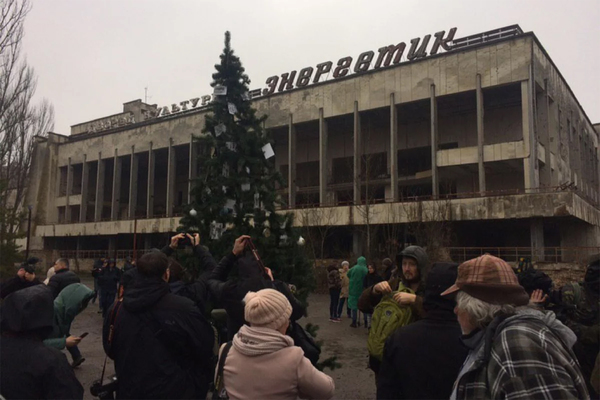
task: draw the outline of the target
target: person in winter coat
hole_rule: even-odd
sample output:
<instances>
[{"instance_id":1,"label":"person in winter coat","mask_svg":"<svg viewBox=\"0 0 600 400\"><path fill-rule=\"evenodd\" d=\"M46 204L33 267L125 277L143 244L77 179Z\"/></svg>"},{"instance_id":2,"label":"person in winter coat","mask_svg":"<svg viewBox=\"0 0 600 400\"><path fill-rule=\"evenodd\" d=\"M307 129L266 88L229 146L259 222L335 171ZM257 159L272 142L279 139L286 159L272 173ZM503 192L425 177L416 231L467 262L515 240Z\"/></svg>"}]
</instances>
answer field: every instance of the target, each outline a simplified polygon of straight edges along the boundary
<instances>
[{"instance_id":1,"label":"person in winter coat","mask_svg":"<svg viewBox=\"0 0 600 400\"><path fill-rule=\"evenodd\" d=\"M122 272L116 267L114 260L111 259L104 265L102 269L93 271L93 275L97 280L100 291L100 305L103 317L105 317L108 311L115 300L118 289L118 285L120 281Z\"/></svg>"},{"instance_id":2,"label":"person in winter coat","mask_svg":"<svg viewBox=\"0 0 600 400\"><path fill-rule=\"evenodd\" d=\"M454 381L467 354L467 350L458 339L461 334L460 326L453 311L455 305L454 300L443 298L439 295L456 280L458 263L435 263L431 268L425 287L423 307L426 313L424 318L399 329L387 339L381 364L377 378L377 399L449 399Z\"/></svg>"},{"instance_id":3,"label":"person in winter coat","mask_svg":"<svg viewBox=\"0 0 600 400\"><path fill-rule=\"evenodd\" d=\"M383 280L388 281L391 279L394 272L395 267L391 259L390 258L386 258L382 260L382 265L384 270L382 276Z\"/></svg>"},{"instance_id":4,"label":"person in winter coat","mask_svg":"<svg viewBox=\"0 0 600 400\"><path fill-rule=\"evenodd\" d=\"M94 276L94 292L95 294L93 299L92 300L93 303L95 303L99 295L100 291L98 284L98 279L95 275L100 272L104 265L107 259L107 257L102 257L102 258L95 260L93 265L92 274L93 278ZM99 312L103 311L102 310L100 302L99 305Z\"/></svg>"},{"instance_id":5,"label":"person in winter coat","mask_svg":"<svg viewBox=\"0 0 600 400\"><path fill-rule=\"evenodd\" d=\"M357 264L348 271L349 285L349 294L348 305L351 310L352 320L351 327L356 328L357 326L358 300L363 290L363 281L368 272L367 265L365 257L360 256L357 261Z\"/></svg>"},{"instance_id":6,"label":"person in winter coat","mask_svg":"<svg viewBox=\"0 0 600 400\"><path fill-rule=\"evenodd\" d=\"M85 309L94 295L92 290L82 284L79 283L70 285L64 289L54 301L54 308L53 329L52 334L43 342L48 346L61 350L67 348L73 358L72 367L75 368L85 361L80 352L77 346L81 340L81 337L71 336L70 331L71 325L77 315Z\"/></svg>"},{"instance_id":7,"label":"person in winter coat","mask_svg":"<svg viewBox=\"0 0 600 400\"><path fill-rule=\"evenodd\" d=\"M341 289L341 277L336 265L331 265L327 268L328 274L328 285L330 296L330 322L340 322L340 318L337 317L337 311L340 297Z\"/></svg>"},{"instance_id":8,"label":"person in winter coat","mask_svg":"<svg viewBox=\"0 0 600 400\"><path fill-rule=\"evenodd\" d=\"M190 300L170 293L169 286L168 258L162 252L152 252L141 257L137 263L137 271L130 276L134 280L127 283L122 301L115 302L109 311L103 325L103 344L105 352L113 360L119 383L116 393L117 398L130 399L134 398L155 399L182 399L205 398L212 375L212 363L214 340L214 332L209 322Z\"/></svg>"},{"instance_id":9,"label":"person in winter coat","mask_svg":"<svg viewBox=\"0 0 600 400\"><path fill-rule=\"evenodd\" d=\"M363 282L363 289L371 287L375 285L383 280L376 270L373 264L368 264L368 274L364 277ZM369 329L371 321L372 315L372 311L370 312L364 312L364 318L365 328Z\"/></svg>"},{"instance_id":10,"label":"person in winter coat","mask_svg":"<svg viewBox=\"0 0 600 400\"><path fill-rule=\"evenodd\" d=\"M82 399L84 391L65 357L59 350L45 346L42 341L53 331L53 301L51 291L44 285L37 285L16 292L6 298L1 307L0 373L0 392L3 398L10 399Z\"/></svg>"},{"instance_id":11,"label":"person in winter coat","mask_svg":"<svg viewBox=\"0 0 600 400\"><path fill-rule=\"evenodd\" d=\"M250 325L244 325L235 336L225 358L223 373L224 387L230 400L245 399L285 399L294 400L298 398L329 399L333 397L335 388L333 379L315 368L305 356L301 348L294 346L293 340L285 334L292 314L292 306L283 294L273 289L264 289L257 292L248 292L245 297L245 319ZM222 345L220 353L221 358L226 345Z\"/></svg>"},{"instance_id":12,"label":"person in winter coat","mask_svg":"<svg viewBox=\"0 0 600 400\"><path fill-rule=\"evenodd\" d=\"M35 271L35 265L39 260L38 258L32 257L21 265L18 270L16 276L4 282L0 288L0 298L3 299L14 292L42 283L36 278Z\"/></svg>"},{"instance_id":13,"label":"person in winter coat","mask_svg":"<svg viewBox=\"0 0 600 400\"><path fill-rule=\"evenodd\" d=\"M450 399L466 399L483 398L496 399L567 398L587 399L590 395L571 346L576 342L576 334L557 320L553 312L546 313L527 306L529 297L509 265L499 258L487 254L459 265L456 283L443 292L442 296L456 296L457 305L455 309L462 332L462 342L470 351L455 381Z\"/></svg>"},{"instance_id":14,"label":"person in winter coat","mask_svg":"<svg viewBox=\"0 0 600 400\"><path fill-rule=\"evenodd\" d=\"M231 340L245 322L244 317L244 305L243 300L248 291L256 291L266 288L274 288L281 292L292 305L291 320L296 321L306 314L304 305L297 300L291 292L288 285L283 282L274 279L272 272L269 268L263 269L256 261L251 253L244 254L246 242L250 237L243 235L236 239L232 252L224 257L218 265L207 251L203 250L207 255L203 262L213 264L212 270L207 279L208 285L211 293L219 304L227 311L227 328L229 341ZM230 279L229 275L234 267L237 267L238 279Z\"/></svg>"},{"instance_id":15,"label":"person in winter coat","mask_svg":"<svg viewBox=\"0 0 600 400\"><path fill-rule=\"evenodd\" d=\"M132 258L129 256L128 255L125 259L122 271L124 273L136 267L132 261Z\"/></svg>"},{"instance_id":16,"label":"person in winter coat","mask_svg":"<svg viewBox=\"0 0 600 400\"><path fill-rule=\"evenodd\" d=\"M48 283L47 287L51 289L54 300L62 290L69 285L76 283L81 283L80 278L73 272L69 270L69 260L65 258L61 258L56 261L54 265L55 273L50 279Z\"/></svg>"},{"instance_id":17,"label":"person in winter coat","mask_svg":"<svg viewBox=\"0 0 600 400\"><path fill-rule=\"evenodd\" d=\"M337 319L341 321L341 317L344 306L346 304L347 317L351 319L351 312L349 306L348 308L347 300L349 296L349 279L347 273L349 269L349 265L348 261L343 261L341 264L340 275L341 281L341 285L340 298L337 313Z\"/></svg>"},{"instance_id":18,"label":"person in winter coat","mask_svg":"<svg viewBox=\"0 0 600 400\"><path fill-rule=\"evenodd\" d=\"M393 296L399 304L408 305L412 308L414 314L418 320L423 316L423 303L424 285L429 267L429 260L424 248L417 246L409 246L401 252L402 260L402 267L396 269L396 273L390 281L383 281L365 290L361 295L358 304L358 308L364 312L369 312L380 302L383 295L398 290L400 284L413 290L416 294L404 293L398 293Z\"/></svg>"}]
</instances>

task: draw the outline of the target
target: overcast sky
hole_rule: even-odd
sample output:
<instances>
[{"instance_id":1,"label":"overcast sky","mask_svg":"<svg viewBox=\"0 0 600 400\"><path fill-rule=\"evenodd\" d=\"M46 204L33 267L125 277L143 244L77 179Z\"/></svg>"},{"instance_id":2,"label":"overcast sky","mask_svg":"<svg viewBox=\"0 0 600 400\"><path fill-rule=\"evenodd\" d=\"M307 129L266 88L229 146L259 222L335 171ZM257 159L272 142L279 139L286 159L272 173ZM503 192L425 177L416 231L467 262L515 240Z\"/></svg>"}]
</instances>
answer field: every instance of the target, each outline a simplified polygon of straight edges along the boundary
<instances>
[{"instance_id":1,"label":"overcast sky","mask_svg":"<svg viewBox=\"0 0 600 400\"><path fill-rule=\"evenodd\" d=\"M275 75L347 56L355 58L363 51L376 51L379 47L457 27L457 38L517 23L525 30L535 33L573 90L592 122L600 122L600 0L525 0L511 1L457 0L451 1L397 0L393 1L309 0L233 0L211 1L187 0L33 0L33 8L27 19L24 49L29 63L35 68L38 77L37 98L48 98L55 108L55 133L69 134L71 125L122 112L122 103L143 98L148 87L148 103L166 105L211 93L211 76L223 46L223 32L230 29L232 35L232 46L240 57L252 82L251 89L265 87L265 78Z\"/></svg>"}]
</instances>

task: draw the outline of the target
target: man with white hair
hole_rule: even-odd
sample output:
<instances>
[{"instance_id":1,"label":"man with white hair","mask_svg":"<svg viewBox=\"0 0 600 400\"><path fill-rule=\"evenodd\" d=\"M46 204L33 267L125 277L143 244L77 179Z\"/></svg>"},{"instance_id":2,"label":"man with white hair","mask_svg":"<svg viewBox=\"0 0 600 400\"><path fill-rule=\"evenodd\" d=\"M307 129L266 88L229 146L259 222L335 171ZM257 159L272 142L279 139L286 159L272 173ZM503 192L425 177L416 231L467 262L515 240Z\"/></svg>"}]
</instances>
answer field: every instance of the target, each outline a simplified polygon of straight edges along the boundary
<instances>
[{"instance_id":1,"label":"man with white hair","mask_svg":"<svg viewBox=\"0 0 600 400\"><path fill-rule=\"evenodd\" d=\"M456 295L455 311L463 334L461 341L469 348L469 353L455 382L451 399L487 399L572 398L585 399L589 397L579 366L571 348L576 340L575 334L556 319L554 313L545 313L527 306L529 298L510 266L499 258L487 254L459 265L456 283L445 291L441 296Z\"/></svg>"}]
</instances>

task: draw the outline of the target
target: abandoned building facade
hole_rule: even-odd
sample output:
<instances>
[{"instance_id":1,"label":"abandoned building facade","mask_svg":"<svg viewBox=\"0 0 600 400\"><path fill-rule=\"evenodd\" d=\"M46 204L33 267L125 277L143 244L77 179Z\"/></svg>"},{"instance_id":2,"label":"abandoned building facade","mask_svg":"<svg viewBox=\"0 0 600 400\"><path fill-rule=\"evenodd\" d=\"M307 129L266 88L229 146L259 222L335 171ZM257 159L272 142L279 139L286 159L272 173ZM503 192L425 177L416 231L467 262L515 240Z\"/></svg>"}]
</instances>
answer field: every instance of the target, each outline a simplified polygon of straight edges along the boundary
<instances>
[{"instance_id":1,"label":"abandoned building facade","mask_svg":"<svg viewBox=\"0 0 600 400\"><path fill-rule=\"evenodd\" d=\"M444 53L430 55L279 92L253 91L252 105L268 117L265 127L272 134L276 165L288 182L281 190L282 211L295 213L297 226L333 226L338 237L346 237L345 252L362 252L361 226L407 225L416 222L443 220L452 225L454 247L530 248L535 259L547 257L546 248L600 247L600 206L599 125L594 126L554 63L533 33L523 33L517 25L450 41ZM30 244L31 250L100 251L133 249L135 231L137 248L159 247L179 224L179 215L190 201L190 188L198 174L196 159L199 150L193 138L203 130L208 98L204 97L162 108L137 100L124 104L122 113L72 126L70 136L51 133L36 141L26 202L34 207Z\"/></svg>"}]
</instances>

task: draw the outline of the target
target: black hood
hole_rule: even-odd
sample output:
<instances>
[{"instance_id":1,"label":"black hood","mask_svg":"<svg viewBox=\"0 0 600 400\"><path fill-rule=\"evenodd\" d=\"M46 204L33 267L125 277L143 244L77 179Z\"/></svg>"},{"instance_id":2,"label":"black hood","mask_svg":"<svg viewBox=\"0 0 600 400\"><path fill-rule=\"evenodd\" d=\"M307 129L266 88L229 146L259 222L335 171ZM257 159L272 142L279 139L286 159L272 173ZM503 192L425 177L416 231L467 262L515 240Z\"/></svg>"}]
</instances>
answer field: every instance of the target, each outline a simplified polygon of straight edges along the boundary
<instances>
[{"instance_id":1,"label":"black hood","mask_svg":"<svg viewBox=\"0 0 600 400\"><path fill-rule=\"evenodd\" d=\"M46 285L38 285L17 291L7 297L2 304L0 316L1 329L19 333L29 333L38 332L44 339L52 332L53 326L54 308L52 292Z\"/></svg>"},{"instance_id":2,"label":"black hood","mask_svg":"<svg viewBox=\"0 0 600 400\"><path fill-rule=\"evenodd\" d=\"M429 260L428 256L426 252L422 247L418 246L408 246L399 254L403 257L409 257L415 259L417 263L417 267L419 271L420 277L420 282L425 282L429 271ZM402 268L401 263L398 267L398 273L404 283L405 279L402 272Z\"/></svg>"},{"instance_id":3,"label":"black hood","mask_svg":"<svg viewBox=\"0 0 600 400\"><path fill-rule=\"evenodd\" d=\"M425 310L440 309L452 312L451 311L454 309L455 301L439 295L455 283L457 276L458 263L449 263L441 262L439 263L434 263L431 268L427 277L425 284L424 299L423 306Z\"/></svg>"},{"instance_id":4,"label":"black hood","mask_svg":"<svg viewBox=\"0 0 600 400\"><path fill-rule=\"evenodd\" d=\"M170 291L168 283L157 277L148 277L138 272L135 277L133 282L128 285L124 292L123 305L128 311L136 313L148 310Z\"/></svg>"}]
</instances>

